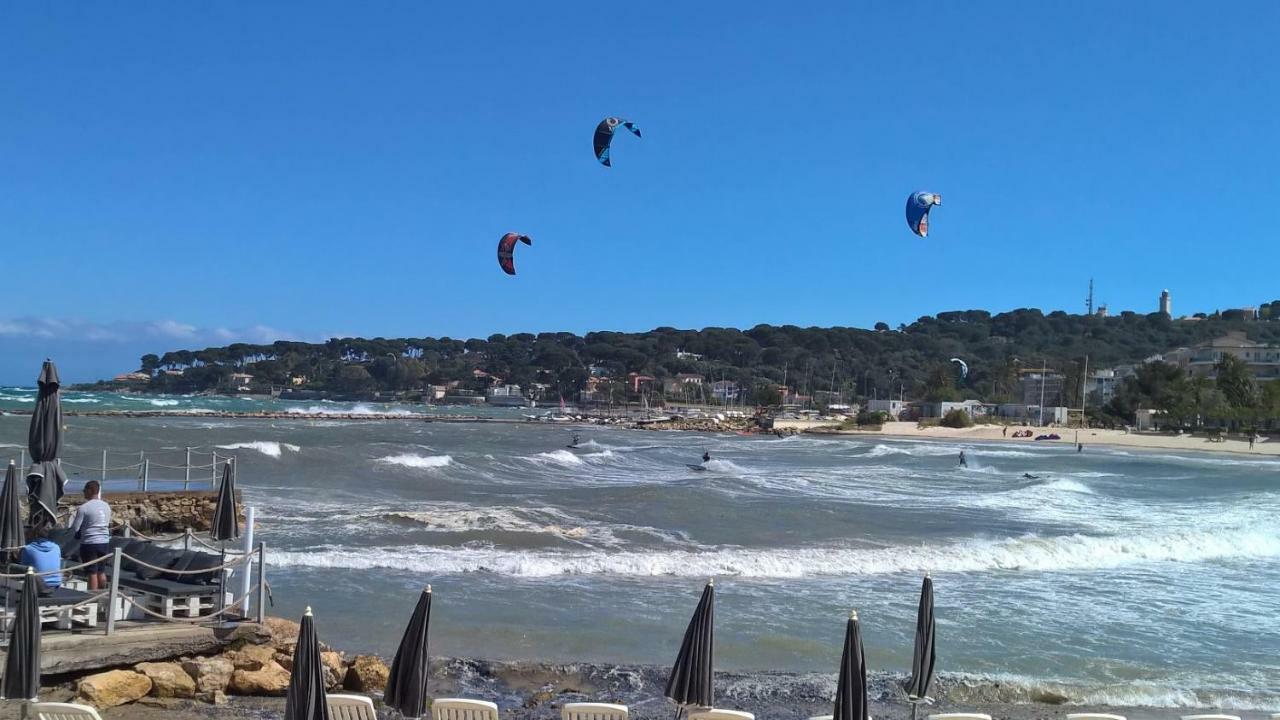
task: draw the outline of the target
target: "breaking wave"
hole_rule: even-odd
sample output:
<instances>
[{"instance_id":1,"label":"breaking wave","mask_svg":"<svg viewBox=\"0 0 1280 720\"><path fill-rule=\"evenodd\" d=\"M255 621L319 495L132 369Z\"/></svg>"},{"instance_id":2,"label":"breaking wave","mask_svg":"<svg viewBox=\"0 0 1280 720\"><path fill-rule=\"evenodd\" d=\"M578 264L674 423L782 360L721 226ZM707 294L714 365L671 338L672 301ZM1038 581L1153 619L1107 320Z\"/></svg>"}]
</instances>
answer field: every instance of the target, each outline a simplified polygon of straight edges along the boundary
<instances>
[{"instance_id":1,"label":"breaking wave","mask_svg":"<svg viewBox=\"0 0 1280 720\"><path fill-rule=\"evenodd\" d=\"M297 445L272 441L252 441L221 445L217 445L218 448L231 450L240 449L253 450L273 458L280 458L285 450L292 452L300 452L301 448Z\"/></svg>"},{"instance_id":2,"label":"breaking wave","mask_svg":"<svg viewBox=\"0 0 1280 720\"><path fill-rule=\"evenodd\" d=\"M375 462L385 464L418 469L428 469L445 467L454 463L451 455L423 455L407 453L376 458Z\"/></svg>"},{"instance_id":3,"label":"breaking wave","mask_svg":"<svg viewBox=\"0 0 1280 720\"><path fill-rule=\"evenodd\" d=\"M1280 556L1280 531L1273 527L1261 530L1169 533L1147 537L1106 537L1071 535L1044 538L1033 536L995 541L971 541L941 546L902 546L882 548L815 547L784 549L764 549L729 547L706 550L592 552L515 551L495 548L382 547L334 547L314 552L276 552L271 559L282 565L363 569L382 567L434 573L488 572L514 576L596 575L785 578L916 573L1024 571L1041 572L1089 570L1159 562L1191 563L1236 558L1268 558Z\"/></svg>"}]
</instances>

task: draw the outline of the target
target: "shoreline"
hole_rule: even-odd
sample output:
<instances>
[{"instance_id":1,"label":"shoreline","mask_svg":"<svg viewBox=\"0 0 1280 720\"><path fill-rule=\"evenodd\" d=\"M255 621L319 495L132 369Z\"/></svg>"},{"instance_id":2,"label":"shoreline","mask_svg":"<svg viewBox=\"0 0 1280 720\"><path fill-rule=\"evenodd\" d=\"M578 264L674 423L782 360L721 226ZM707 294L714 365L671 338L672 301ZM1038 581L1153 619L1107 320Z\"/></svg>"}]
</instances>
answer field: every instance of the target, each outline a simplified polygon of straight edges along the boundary
<instances>
[{"instance_id":1,"label":"shoreline","mask_svg":"<svg viewBox=\"0 0 1280 720\"><path fill-rule=\"evenodd\" d=\"M1255 457L1262 459L1280 458L1280 441L1258 442L1251 451L1247 440L1231 438L1212 443L1206 437L1149 433L1129 433L1119 430L1024 426L977 425L970 428L920 427L914 422L888 422L878 430L847 430L811 428L803 431L814 435L845 437L876 436L933 441L954 441L1036 445L1075 446L1077 434L1086 453L1092 444L1152 451L1171 450L1188 452ZM1002 435L1002 428L1032 431L1033 438L1013 438ZM1034 436L1058 433L1062 439L1035 441Z\"/></svg>"},{"instance_id":2,"label":"shoreline","mask_svg":"<svg viewBox=\"0 0 1280 720\"><path fill-rule=\"evenodd\" d=\"M557 720L565 702L613 702L628 705L634 720L669 720L675 707L662 696L669 667L652 665L437 658L432 661L428 684L432 697L460 696L496 702L506 720ZM1193 690L1181 690L1177 702L1157 705L1091 702L1084 693L1108 692L1050 682L1025 685L996 678L980 678L939 672L929 693L937 699L918 713L983 712L1001 720L1043 720L1063 717L1070 712L1109 712L1123 715L1130 720L1171 720L1189 712L1228 711L1245 718L1264 717L1267 709L1238 710L1228 701L1221 706L1207 702ZM750 712L762 720L802 720L830 712L836 681L835 671L828 672L715 671L716 707ZM283 708L284 697L230 696L224 706L191 700L164 700L135 703L108 709L103 717L148 720L195 720L278 717ZM909 720L912 712L901 691L904 675L869 669L867 676L871 717L887 720ZM42 690L42 701L67 701L74 691L67 682ZM0 703L0 720L17 719L16 703ZM380 694L374 693L375 704L380 704Z\"/></svg>"},{"instance_id":3,"label":"shoreline","mask_svg":"<svg viewBox=\"0 0 1280 720\"><path fill-rule=\"evenodd\" d=\"M936 426L921 427L915 422L889 422L877 429L840 429L829 421L775 419L773 430L762 430L748 433L764 435L786 432L831 437L879 437L933 441L943 441L1075 445L1077 436L1086 453L1092 444L1152 451L1170 451L1280 459L1280 440L1257 442L1251 451L1246 439L1229 438L1213 443L1206 437L1088 428L1083 429L1055 427L982 425L959 429ZM744 430L734 424L719 426L708 421L693 420L694 427L683 428L619 418L586 419L569 422L549 422L523 418L395 412L389 413L331 411L322 413L266 411L238 412L233 411L159 410L112 410L63 412L66 417L146 419L153 418L186 418L256 420L345 421L401 421L435 423L528 425L558 427L610 427L625 429L744 434ZM1012 438L1001 434L1004 429L1031 430L1033 438ZM1035 441L1034 436L1056 433L1063 436L1058 440ZM8 416L25 416L30 412L4 411Z\"/></svg>"}]
</instances>

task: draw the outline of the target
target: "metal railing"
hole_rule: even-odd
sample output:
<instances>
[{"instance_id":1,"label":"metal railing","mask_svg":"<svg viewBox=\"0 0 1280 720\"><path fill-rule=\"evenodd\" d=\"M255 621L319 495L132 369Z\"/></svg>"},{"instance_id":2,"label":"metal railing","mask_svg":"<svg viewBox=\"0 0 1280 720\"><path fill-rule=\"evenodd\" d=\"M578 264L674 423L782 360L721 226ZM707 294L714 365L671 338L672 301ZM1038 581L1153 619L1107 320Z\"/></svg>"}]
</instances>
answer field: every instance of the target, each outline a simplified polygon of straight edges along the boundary
<instances>
[{"instance_id":1,"label":"metal railing","mask_svg":"<svg viewBox=\"0 0 1280 720\"><path fill-rule=\"evenodd\" d=\"M101 451L100 460L90 465L88 460L78 463L60 457L59 462L67 473L69 479L97 479L105 489L109 483L113 489L120 489L120 485L133 483L136 472L136 488L142 491L150 491L153 480L165 486L176 486L180 481L182 490L190 490L193 482L202 487L207 481L209 489L216 488L220 478L220 471L224 463L231 462L234 478L237 471L237 456L226 453L219 453L217 448L187 447L182 450L132 451ZM27 453L25 448L20 451L18 468L27 468ZM112 459L119 463L122 455L133 462L111 465ZM153 469L159 471L158 476L153 478ZM123 473L129 473L125 478L118 477ZM165 471L175 471L171 477Z\"/></svg>"}]
</instances>

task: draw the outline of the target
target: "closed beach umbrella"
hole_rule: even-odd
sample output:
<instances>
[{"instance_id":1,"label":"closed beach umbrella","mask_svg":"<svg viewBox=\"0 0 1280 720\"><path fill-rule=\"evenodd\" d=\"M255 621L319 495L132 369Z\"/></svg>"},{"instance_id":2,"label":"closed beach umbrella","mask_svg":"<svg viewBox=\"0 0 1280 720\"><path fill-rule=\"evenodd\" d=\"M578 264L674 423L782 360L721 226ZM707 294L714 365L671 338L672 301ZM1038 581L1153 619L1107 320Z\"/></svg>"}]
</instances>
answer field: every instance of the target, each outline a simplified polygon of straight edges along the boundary
<instances>
[{"instance_id":1,"label":"closed beach umbrella","mask_svg":"<svg viewBox=\"0 0 1280 720\"><path fill-rule=\"evenodd\" d=\"M299 633L296 643L289 685L287 690L284 720L329 720L325 688L324 670L311 610L308 606L301 621Z\"/></svg>"},{"instance_id":2,"label":"closed beach umbrella","mask_svg":"<svg viewBox=\"0 0 1280 720\"><path fill-rule=\"evenodd\" d=\"M212 520L212 538L216 541L223 541L239 538L240 530L235 493L233 467L229 460L224 466L224 470L217 497Z\"/></svg>"},{"instance_id":3,"label":"closed beach umbrella","mask_svg":"<svg viewBox=\"0 0 1280 720\"><path fill-rule=\"evenodd\" d=\"M431 588L429 584L420 595L392 663L384 695L384 704L395 709L404 717L421 717L427 713L428 653L428 633L432 600Z\"/></svg>"},{"instance_id":4,"label":"closed beach umbrella","mask_svg":"<svg viewBox=\"0 0 1280 720\"><path fill-rule=\"evenodd\" d=\"M56 367L51 360L45 360L38 381L38 393L30 424L28 448L33 462L27 479L30 508L30 524L50 526L57 523L57 503L62 496L66 478L58 459L62 449L62 413L60 403L60 381Z\"/></svg>"},{"instance_id":5,"label":"closed beach umbrella","mask_svg":"<svg viewBox=\"0 0 1280 720\"><path fill-rule=\"evenodd\" d=\"M682 708L690 707L712 707L714 703L713 674L714 604L714 581L708 581L684 635L680 649L672 669L664 694Z\"/></svg>"},{"instance_id":6,"label":"closed beach umbrella","mask_svg":"<svg viewBox=\"0 0 1280 720\"><path fill-rule=\"evenodd\" d=\"M36 575L29 569L23 581L22 589L17 605L12 632L9 639L3 677L0 681L0 699L36 700L40 685L40 656L41 634Z\"/></svg>"},{"instance_id":7,"label":"closed beach umbrella","mask_svg":"<svg viewBox=\"0 0 1280 720\"><path fill-rule=\"evenodd\" d=\"M935 661L935 629L933 584L930 576L926 574L923 583L919 602L911 676L905 689L908 696L908 700L913 703L913 717L917 702L928 702L927 695L933 676Z\"/></svg>"},{"instance_id":8,"label":"closed beach umbrella","mask_svg":"<svg viewBox=\"0 0 1280 720\"><path fill-rule=\"evenodd\" d=\"M868 705L865 662L859 622L855 611L850 613L846 628L846 634L840 664L833 714L833 720L868 720Z\"/></svg>"},{"instance_id":9,"label":"closed beach umbrella","mask_svg":"<svg viewBox=\"0 0 1280 720\"><path fill-rule=\"evenodd\" d=\"M3 488L0 492L0 548L7 548L16 549L25 545L25 535L21 509L20 492L18 485L18 471L15 464L11 459L7 469Z\"/></svg>"}]
</instances>

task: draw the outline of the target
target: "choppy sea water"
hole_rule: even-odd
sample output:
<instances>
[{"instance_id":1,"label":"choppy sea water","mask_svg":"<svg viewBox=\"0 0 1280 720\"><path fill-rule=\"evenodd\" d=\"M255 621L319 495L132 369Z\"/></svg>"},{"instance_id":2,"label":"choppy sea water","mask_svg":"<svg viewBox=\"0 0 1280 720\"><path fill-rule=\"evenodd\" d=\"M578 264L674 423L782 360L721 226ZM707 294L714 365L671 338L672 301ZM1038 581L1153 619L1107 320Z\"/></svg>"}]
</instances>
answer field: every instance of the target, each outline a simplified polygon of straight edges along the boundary
<instances>
[{"instance_id":1,"label":"choppy sea water","mask_svg":"<svg viewBox=\"0 0 1280 720\"><path fill-rule=\"evenodd\" d=\"M831 672L838 659L844 619L852 607L861 615L871 670L907 671L920 576L931 571L937 592L939 670L977 688L1062 687L1075 702L1280 708L1280 462L1235 457L1037 445L1027 442L968 444L884 439L767 438L582 428L582 448L568 449L569 429L543 425L450 424L403 421L248 420L192 417L129 419L68 418L67 461L92 465L102 448L134 451L216 446L239 456L239 484L258 511L260 538L268 543L277 613L293 616L313 605L325 640L346 649L391 654L421 586L434 586L432 653L452 656L669 664L704 581L715 576L717 587L717 664L724 669ZM0 417L0 456L25 443L26 417ZM714 455L708 472L689 471L705 449ZM970 459L967 471L955 465L961 448Z\"/></svg>"}]
</instances>

